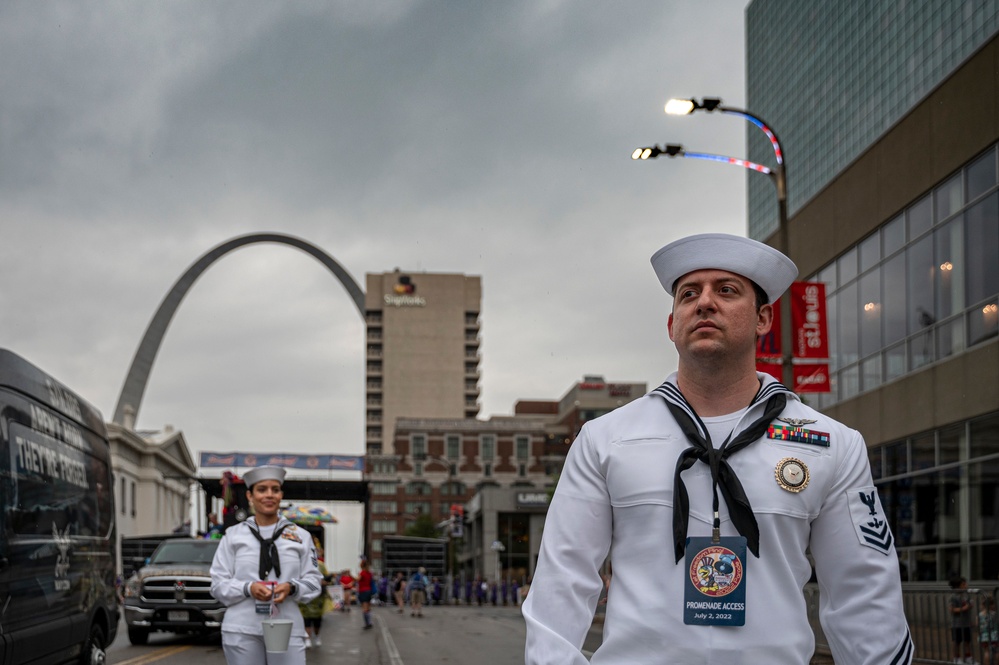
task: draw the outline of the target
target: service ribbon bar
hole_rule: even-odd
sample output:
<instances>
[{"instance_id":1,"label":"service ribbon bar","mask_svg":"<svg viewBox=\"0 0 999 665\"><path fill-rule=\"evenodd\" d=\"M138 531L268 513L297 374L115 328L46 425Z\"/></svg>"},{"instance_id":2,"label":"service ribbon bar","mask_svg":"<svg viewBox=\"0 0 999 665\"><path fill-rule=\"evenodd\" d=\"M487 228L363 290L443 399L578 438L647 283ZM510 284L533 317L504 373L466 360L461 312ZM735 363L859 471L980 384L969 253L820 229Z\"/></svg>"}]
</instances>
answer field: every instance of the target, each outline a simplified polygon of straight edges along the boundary
<instances>
[{"instance_id":1,"label":"service ribbon bar","mask_svg":"<svg viewBox=\"0 0 999 665\"><path fill-rule=\"evenodd\" d=\"M801 427L797 427L778 425L770 425L767 434L768 438L778 440L815 445L826 447L830 447L830 437L828 433L805 429Z\"/></svg>"}]
</instances>

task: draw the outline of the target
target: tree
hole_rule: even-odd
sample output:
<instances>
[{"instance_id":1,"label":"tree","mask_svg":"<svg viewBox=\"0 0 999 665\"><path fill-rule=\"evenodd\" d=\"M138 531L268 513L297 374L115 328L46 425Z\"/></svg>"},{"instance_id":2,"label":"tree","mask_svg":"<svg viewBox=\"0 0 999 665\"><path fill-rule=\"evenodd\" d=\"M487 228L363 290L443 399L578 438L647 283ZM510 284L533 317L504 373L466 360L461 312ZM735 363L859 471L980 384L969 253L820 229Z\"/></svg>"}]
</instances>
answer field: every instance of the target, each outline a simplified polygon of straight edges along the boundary
<instances>
[{"instance_id":1,"label":"tree","mask_svg":"<svg viewBox=\"0 0 999 665\"><path fill-rule=\"evenodd\" d=\"M438 538L439 534L436 524L431 516L427 514L421 514L410 524L406 528L404 532L405 536L415 537Z\"/></svg>"}]
</instances>

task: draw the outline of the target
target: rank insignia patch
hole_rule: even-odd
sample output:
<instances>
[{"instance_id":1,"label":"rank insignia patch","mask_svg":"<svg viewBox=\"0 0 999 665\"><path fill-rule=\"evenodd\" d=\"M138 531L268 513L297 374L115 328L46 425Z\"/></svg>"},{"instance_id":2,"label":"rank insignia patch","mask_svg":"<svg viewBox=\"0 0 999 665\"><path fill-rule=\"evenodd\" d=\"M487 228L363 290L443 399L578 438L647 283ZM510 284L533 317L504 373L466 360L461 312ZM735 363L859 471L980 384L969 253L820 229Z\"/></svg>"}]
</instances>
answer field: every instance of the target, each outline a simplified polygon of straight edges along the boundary
<instances>
[{"instance_id":1,"label":"rank insignia patch","mask_svg":"<svg viewBox=\"0 0 999 665\"><path fill-rule=\"evenodd\" d=\"M851 516L860 544L888 555L893 542L893 538L886 521L876 488L872 486L847 490L848 502Z\"/></svg>"},{"instance_id":2,"label":"rank insignia patch","mask_svg":"<svg viewBox=\"0 0 999 665\"><path fill-rule=\"evenodd\" d=\"M771 439L785 441L815 445L826 447L830 447L830 437L828 433L805 429L797 426L772 425L767 429L767 437Z\"/></svg>"}]
</instances>

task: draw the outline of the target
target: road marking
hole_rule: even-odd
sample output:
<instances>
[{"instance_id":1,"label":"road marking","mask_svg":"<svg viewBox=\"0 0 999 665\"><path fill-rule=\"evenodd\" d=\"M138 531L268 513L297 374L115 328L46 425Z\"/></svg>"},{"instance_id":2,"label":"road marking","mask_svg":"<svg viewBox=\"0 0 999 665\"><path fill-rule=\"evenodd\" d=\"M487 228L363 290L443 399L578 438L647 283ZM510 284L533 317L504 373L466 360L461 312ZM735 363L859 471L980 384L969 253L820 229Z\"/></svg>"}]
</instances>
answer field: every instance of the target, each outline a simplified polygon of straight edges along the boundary
<instances>
[{"instance_id":1,"label":"road marking","mask_svg":"<svg viewBox=\"0 0 999 665\"><path fill-rule=\"evenodd\" d=\"M400 655L384 621L379 617L371 617L378 623L378 629L386 651L390 660L391 665L404 665Z\"/></svg>"},{"instance_id":2,"label":"road marking","mask_svg":"<svg viewBox=\"0 0 999 665\"><path fill-rule=\"evenodd\" d=\"M145 665L162 659L167 657L190 649L192 645L182 645L169 648L160 649L152 653L146 654L124 661L119 662L115 665Z\"/></svg>"}]
</instances>

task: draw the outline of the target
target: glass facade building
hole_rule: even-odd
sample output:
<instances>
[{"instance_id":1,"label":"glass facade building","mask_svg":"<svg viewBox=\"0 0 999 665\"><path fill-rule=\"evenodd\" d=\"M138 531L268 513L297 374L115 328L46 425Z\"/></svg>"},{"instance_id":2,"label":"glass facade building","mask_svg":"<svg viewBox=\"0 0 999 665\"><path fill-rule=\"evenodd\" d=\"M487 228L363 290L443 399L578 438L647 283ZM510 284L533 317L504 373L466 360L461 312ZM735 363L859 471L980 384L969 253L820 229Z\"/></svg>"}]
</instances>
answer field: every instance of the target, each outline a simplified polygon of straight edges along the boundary
<instances>
[{"instance_id":1,"label":"glass facade building","mask_svg":"<svg viewBox=\"0 0 999 665\"><path fill-rule=\"evenodd\" d=\"M746 10L747 108L767 121L780 137L787 163L788 207L791 215L824 187L999 29L999 0L921 0L818 2L787 2L779 0L754 0ZM777 205L772 182L749 173L747 183L749 237L763 241L778 230ZM756 127L747 127L748 160L773 166L773 149Z\"/></svg>"},{"instance_id":2,"label":"glass facade building","mask_svg":"<svg viewBox=\"0 0 999 665\"><path fill-rule=\"evenodd\" d=\"M806 402L863 433L906 580L941 582L954 575L985 581L999 578L999 179L999 0L917 0L882 2L793 3L754 0L747 9L747 109L769 122L781 138L787 162L790 243L785 249L801 268L801 279L826 284L831 393L804 395ZM748 173L749 237L775 243L778 219L772 183ZM770 165L773 150L756 127L748 127L748 159Z\"/></svg>"},{"instance_id":3,"label":"glass facade building","mask_svg":"<svg viewBox=\"0 0 999 665\"><path fill-rule=\"evenodd\" d=\"M929 431L869 449L872 471L895 538L905 581L945 580L956 571L961 571L963 556L968 558L967 568L975 579L996 580L999 575L999 415L992 415Z\"/></svg>"},{"instance_id":4,"label":"glass facade building","mask_svg":"<svg viewBox=\"0 0 999 665\"><path fill-rule=\"evenodd\" d=\"M820 408L845 400L986 341L999 335L999 189L997 185L997 146L993 146L943 182L805 281L825 282L829 323L831 392L813 397Z\"/></svg>"}]
</instances>

